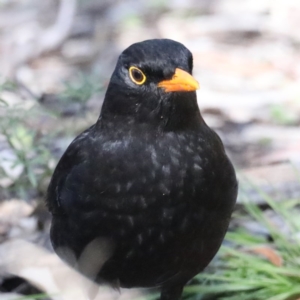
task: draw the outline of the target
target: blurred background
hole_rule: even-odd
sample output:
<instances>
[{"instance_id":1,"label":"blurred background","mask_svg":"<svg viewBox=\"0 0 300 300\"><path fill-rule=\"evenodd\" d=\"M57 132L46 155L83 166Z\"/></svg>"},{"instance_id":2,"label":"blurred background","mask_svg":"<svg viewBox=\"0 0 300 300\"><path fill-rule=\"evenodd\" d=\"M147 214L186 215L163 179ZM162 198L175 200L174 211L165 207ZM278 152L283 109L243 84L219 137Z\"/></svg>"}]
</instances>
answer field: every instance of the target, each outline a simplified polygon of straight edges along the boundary
<instances>
[{"instance_id":1,"label":"blurred background","mask_svg":"<svg viewBox=\"0 0 300 300\"><path fill-rule=\"evenodd\" d=\"M201 86L198 95L199 107L207 123L219 133L239 175L240 189L238 205L224 249L206 273L197 277L186 290L185 299L272 299L276 300L299 299L300 295L300 221L298 215L300 192L299 174L300 164L300 2L296 0L180 0L162 1L118 0L0 0L0 299L21 299L25 294L32 299L82 299L78 295L74 298L68 289L53 281L51 268L54 258L49 241L49 216L43 202L49 179L60 156L75 136L95 122L99 114L106 88L119 54L132 43L153 38L170 38L183 43L194 54L194 74ZM127 295L125 291L121 296L105 290L99 299L155 299L156 296ZM42 271L49 267L49 274Z\"/></svg>"}]
</instances>

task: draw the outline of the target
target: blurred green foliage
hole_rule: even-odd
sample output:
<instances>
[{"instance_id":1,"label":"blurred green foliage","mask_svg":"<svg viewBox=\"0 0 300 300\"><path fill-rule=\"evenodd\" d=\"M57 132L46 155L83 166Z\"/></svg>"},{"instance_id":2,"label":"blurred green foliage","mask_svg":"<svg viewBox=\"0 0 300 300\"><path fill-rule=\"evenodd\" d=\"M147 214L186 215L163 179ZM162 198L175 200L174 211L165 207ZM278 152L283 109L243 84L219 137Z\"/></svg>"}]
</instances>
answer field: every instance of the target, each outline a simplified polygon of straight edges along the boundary
<instances>
[{"instance_id":1,"label":"blurred green foliage","mask_svg":"<svg viewBox=\"0 0 300 300\"><path fill-rule=\"evenodd\" d=\"M63 113L54 109L66 109L70 106L77 104L79 108L71 110L75 118L77 113L83 112L88 100L101 91L101 84L96 76L79 73L74 76L72 81L65 83L65 89L61 94L50 100L49 104L40 103L34 99L22 100L17 85L12 82L4 81L0 85L0 136L2 136L1 142L6 155L2 156L0 151L0 179L7 178L9 183L2 192L8 197L13 195L24 199L28 199L34 195L43 194L45 190L58 158L53 152L53 147L58 137L62 135L61 130L53 128L44 131L41 124L49 122L46 119L56 118L59 123L65 117ZM11 92L19 98L16 103L3 99L4 92ZM74 131L78 128L74 125L72 128L73 132L63 133L67 138L68 134L72 136L78 134Z\"/></svg>"},{"instance_id":2,"label":"blurred green foliage","mask_svg":"<svg viewBox=\"0 0 300 300\"><path fill-rule=\"evenodd\" d=\"M298 116L289 109L283 105L281 104L277 104L272 106L270 111L271 117L271 118L275 124L282 125L295 125L297 122L299 118Z\"/></svg>"},{"instance_id":3,"label":"blurred green foliage","mask_svg":"<svg viewBox=\"0 0 300 300\"><path fill-rule=\"evenodd\" d=\"M78 73L72 81L66 82L64 83L65 87L63 91L60 96L62 101L75 103L86 104L87 101L91 99L92 96L102 90L101 83L98 77L93 75L89 75L82 73Z\"/></svg>"},{"instance_id":4,"label":"blurred green foliage","mask_svg":"<svg viewBox=\"0 0 300 300\"><path fill-rule=\"evenodd\" d=\"M27 121L42 115L42 112L34 106L28 109L20 105L15 105L11 106L7 105L1 109L5 110L5 118L0 118L0 131L7 145L7 149L11 154L7 159L12 169L19 167L22 171L20 175L16 177L11 177L10 173L0 164L0 175L10 178L13 183L6 189L9 191L13 191L23 198L28 199L28 189L32 189L39 190L42 182L46 177L50 175L52 171L51 162L53 158L47 145L47 138L41 135L38 128L35 128ZM1 101L5 104L4 100Z\"/></svg>"}]
</instances>

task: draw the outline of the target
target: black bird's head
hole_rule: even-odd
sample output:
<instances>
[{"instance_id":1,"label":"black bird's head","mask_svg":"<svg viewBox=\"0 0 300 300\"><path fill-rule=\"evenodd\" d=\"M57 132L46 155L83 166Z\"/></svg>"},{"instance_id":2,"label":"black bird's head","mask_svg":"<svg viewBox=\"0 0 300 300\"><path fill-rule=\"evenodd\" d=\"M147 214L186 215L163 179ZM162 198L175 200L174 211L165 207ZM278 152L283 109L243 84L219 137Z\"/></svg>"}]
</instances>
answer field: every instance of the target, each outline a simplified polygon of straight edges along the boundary
<instances>
[{"instance_id":1,"label":"black bird's head","mask_svg":"<svg viewBox=\"0 0 300 300\"><path fill-rule=\"evenodd\" d=\"M191 52L182 44L168 39L153 39L134 44L123 51L119 58L115 69L112 75L104 101L101 114L101 119L122 119L122 123L137 123L150 124L154 126L167 126L167 124L172 123L177 127L191 122L191 120L200 115L196 101L196 95L195 90L199 88L199 83L192 77L193 59Z\"/></svg>"}]
</instances>

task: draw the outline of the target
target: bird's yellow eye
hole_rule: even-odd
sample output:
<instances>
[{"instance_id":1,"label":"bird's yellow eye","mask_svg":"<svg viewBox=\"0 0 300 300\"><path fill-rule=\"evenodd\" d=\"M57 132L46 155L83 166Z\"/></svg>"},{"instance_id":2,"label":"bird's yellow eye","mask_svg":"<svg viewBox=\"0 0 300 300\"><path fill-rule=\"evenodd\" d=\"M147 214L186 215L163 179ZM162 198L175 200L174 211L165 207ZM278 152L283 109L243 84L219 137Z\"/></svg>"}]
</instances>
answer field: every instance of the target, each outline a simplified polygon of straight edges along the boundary
<instances>
[{"instance_id":1,"label":"bird's yellow eye","mask_svg":"<svg viewBox=\"0 0 300 300\"><path fill-rule=\"evenodd\" d=\"M146 81L146 77L142 71L136 67L133 66L129 68L129 73L131 80L135 83L139 85L141 85Z\"/></svg>"}]
</instances>

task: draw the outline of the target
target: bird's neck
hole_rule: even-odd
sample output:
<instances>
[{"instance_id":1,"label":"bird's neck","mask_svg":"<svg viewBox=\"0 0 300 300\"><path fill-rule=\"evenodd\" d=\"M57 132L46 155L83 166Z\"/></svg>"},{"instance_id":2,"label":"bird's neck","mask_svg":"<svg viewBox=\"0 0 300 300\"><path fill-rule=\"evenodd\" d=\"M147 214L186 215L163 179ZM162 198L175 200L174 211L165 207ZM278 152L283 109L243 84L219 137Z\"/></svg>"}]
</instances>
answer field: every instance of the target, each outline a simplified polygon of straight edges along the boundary
<instances>
[{"instance_id":1,"label":"bird's neck","mask_svg":"<svg viewBox=\"0 0 300 300\"><path fill-rule=\"evenodd\" d=\"M122 127L124 131L135 129L165 131L172 131L195 130L199 129L204 123L197 104L196 93L194 92L187 93L173 93L157 99L151 99L150 97L146 97L142 102L128 102L128 97L123 99L119 94L118 98L112 97L107 93L105 98L100 116L97 123L102 128L117 128ZM114 104L112 99L117 99Z\"/></svg>"}]
</instances>

